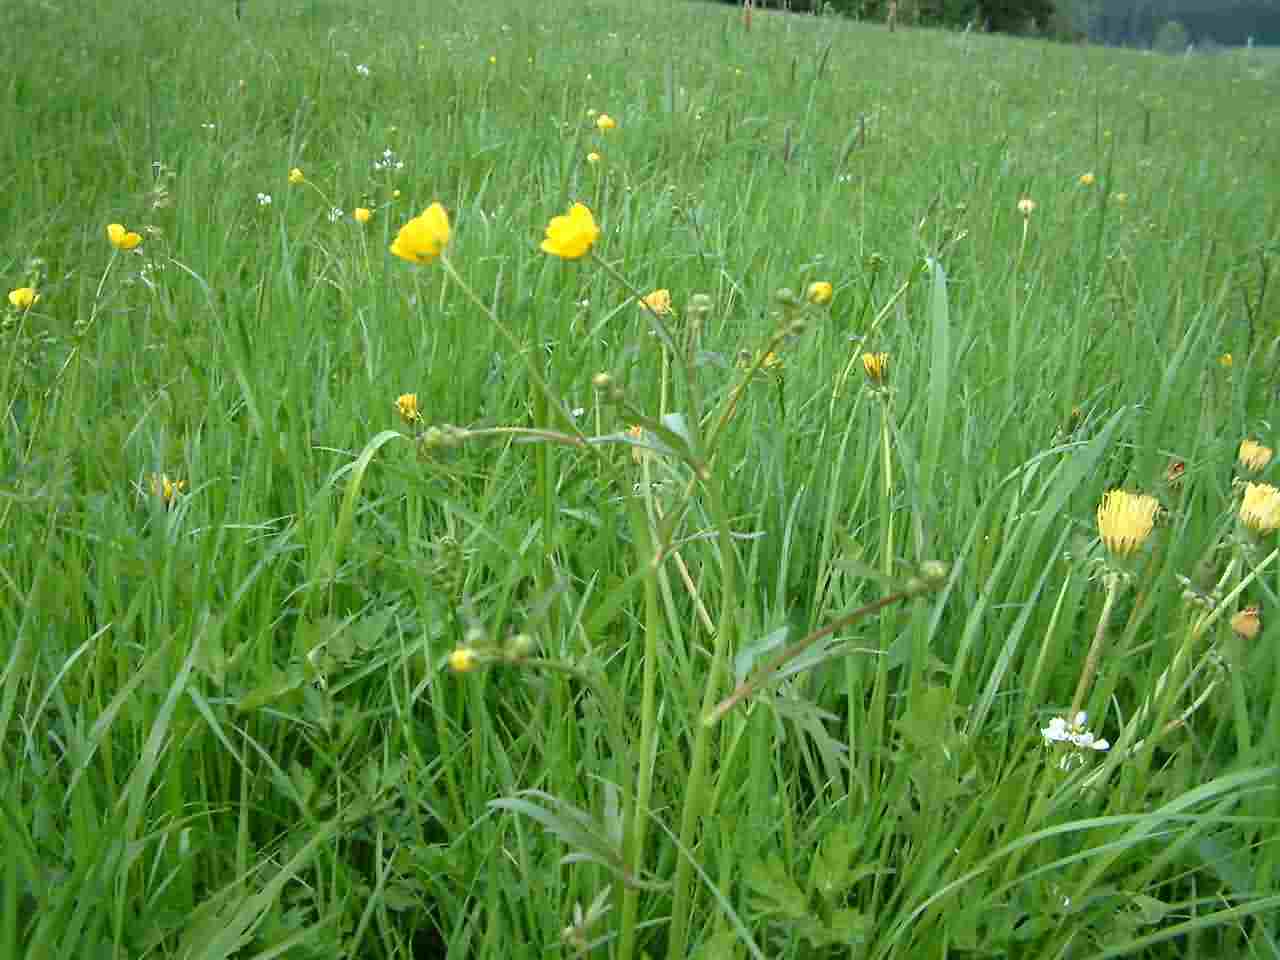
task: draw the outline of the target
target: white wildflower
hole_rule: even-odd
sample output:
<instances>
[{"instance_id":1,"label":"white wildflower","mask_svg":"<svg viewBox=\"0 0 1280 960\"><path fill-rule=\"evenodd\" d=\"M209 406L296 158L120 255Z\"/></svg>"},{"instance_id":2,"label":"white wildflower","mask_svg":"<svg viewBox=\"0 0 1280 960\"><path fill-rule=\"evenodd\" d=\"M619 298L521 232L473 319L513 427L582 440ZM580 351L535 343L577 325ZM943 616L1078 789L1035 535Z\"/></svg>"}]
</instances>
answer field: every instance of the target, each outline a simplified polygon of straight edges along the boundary
<instances>
[{"instance_id":1,"label":"white wildflower","mask_svg":"<svg viewBox=\"0 0 1280 960\"><path fill-rule=\"evenodd\" d=\"M1087 729L1087 714L1083 711L1079 711L1071 723L1064 717L1053 717L1047 726L1040 731L1047 745L1067 744L1073 749L1061 758L1059 765L1063 770L1068 770L1074 765L1084 762L1084 751L1106 752L1111 747L1108 740L1096 736Z\"/></svg>"},{"instance_id":2,"label":"white wildflower","mask_svg":"<svg viewBox=\"0 0 1280 960\"><path fill-rule=\"evenodd\" d=\"M355 71L362 77L368 77L370 74L370 68L365 64L356 64Z\"/></svg>"},{"instance_id":3,"label":"white wildflower","mask_svg":"<svg viewBox=\"0 0 1280 960\"><path fill-rule=\"evenodd\" d=\"M340 208L336 207L332 207L328 215L328 219L330 223L335 223L342 219L344 215L344 211Z\"/></svg>"},{"instance_id":4,"label":"white wildflower","mask_svg":"<svg viewBox=\"0 0 1280 960\"><path fill-rule=\"evenodd\" d=\"M272 198L270 194L259 192L257 195L257 201L260 206L269 206L272 202Z\"/></svg>"}]
</instances>

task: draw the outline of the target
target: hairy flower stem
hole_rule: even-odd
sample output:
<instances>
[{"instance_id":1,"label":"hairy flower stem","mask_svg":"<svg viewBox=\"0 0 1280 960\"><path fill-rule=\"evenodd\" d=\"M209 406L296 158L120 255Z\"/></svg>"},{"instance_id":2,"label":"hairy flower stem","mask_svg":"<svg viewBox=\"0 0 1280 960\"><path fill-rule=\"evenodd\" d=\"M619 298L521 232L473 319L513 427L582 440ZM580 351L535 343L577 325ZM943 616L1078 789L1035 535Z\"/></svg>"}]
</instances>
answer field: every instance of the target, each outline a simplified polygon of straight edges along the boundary
<instances>
[{"instance_id":1,"label":"hairy flower stem","mask_svg":"<svg viewBox=\"0 0 1280 960\"><path fill-rule=\"evenodd\" d=\"M637 552L637 562L646 567L644 582L645 608L645 630L641 706L641 728L639 748L631 759L631 766L638 769L634 794L628 801L628 814L625 821L624 864L629 874L636 877L641 875L649 813L656 731L656 679L661 618L658 585L658 549L653 540L649 514L634 497L630 502L631 521ZM635 950L640 890L634 885L624 885L622 892L621 919L617 960L631 960Z\"/></svg>"},{"instance_id":2,"label":"hairy flower stem","mask_svg":"<svg viewBox=\"0 0 1280 960\"><path fill-rule=\"evenodd\" d=\"M712 711L704 716L703 724L713 725L719 722L730 710L768 684L787 663L796 658L816 642L837 632L891 605L911 598L923 591L917 589L905 589L891 594L858 609L809 634L781 651L760 668L756 674L739 684L730 695L716 705Z\"/></svg>"},{"instance_id":3,"label":"hairy flower stem","mask_svg":"<svg viewBox=\"0 0 1280 960\"><path fill-rule=\"evenodd\" d=\"M1081 710L1106 645L1107 632L1111 615L1122 581L1122 575L1112 570L1105 575L1104 583L1106 590L1104 603L1087 658L1078 683L1068 715L1073 718Z\"/></svg>"},{"instance_id":4,"label":"hairy flower stem","mask_svg":"<svg viewBox=\"0 0 1280 960\"><path fill-rule=\"evenodd\" d=\"M678 850L682 852L677 861L668 944L668 960L687 960L689 921L692 908L693 863L690 854L695 846L697 829L706 809L709 797L707 778L708 756L714 732L713 725L697 724L681 821ZM721 488L713 482L706 482L711 511L718 529L718 550L722 567L721 608L700 713L704 717L712 711L728 665L728 656L736 630L736 612L739 599L736 595L736 557L728 514L725 510Z\"/></svg>"},{"instance_id":5,"label":"hairy flower stem","mask_svg":"<svg viewBox=\"0 0 1280 960\"><path fill-rule=\"evenodd\" d=\"M887 583L894 573L895 542L892 507L894 478L892 452L890 394L886 387L878 391L881 410L880 430L882 471L881 510L882 521L881 538L881 565ZM880 655L876 659L876 671L869 722L870 735L878 741L884 728L888 683L889 647L892 641L892 625L887 619L881 622ZM882 751L876 751L871 760L871 784L879 783Z\"/></svg>"}]
</instances>

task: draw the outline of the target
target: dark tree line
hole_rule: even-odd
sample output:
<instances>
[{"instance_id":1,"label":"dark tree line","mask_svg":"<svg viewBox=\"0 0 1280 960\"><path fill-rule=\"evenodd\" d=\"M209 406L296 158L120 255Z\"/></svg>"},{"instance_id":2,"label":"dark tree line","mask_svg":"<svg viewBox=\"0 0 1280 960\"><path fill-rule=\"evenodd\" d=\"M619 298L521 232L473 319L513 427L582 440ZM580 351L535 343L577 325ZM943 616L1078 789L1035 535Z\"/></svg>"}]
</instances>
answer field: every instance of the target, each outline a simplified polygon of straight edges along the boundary
<instances>
[{"instance_id":1,"label":"dark tree line","mask_svg":"<svg viewBox=\"0 0 1280 960\"><path fill-rule=\"evenodd\" d=\"M896 0L897 23L912 25L964 27L971 24L978 28L1011 33L1044 32L1050 29L1055 9L1055 0ZM893 0L754 0L756 6L783 7L800 12L818 12L827 11L866 20L886 20ZM739 5L743 0L725 0Z\"/></svg>"},{"instance_id":2,"label":"dark tree line","mask_svg":"<svg viewBox=\"0 0 1280 960\"><path fill-rule=\"evenodd\" d=\"M1165 24L1175 22L1185 28L1191 41L1198 44L1209 42L1225 45L1244 45L1250 36L1260 45L1280 45L1280 0L1066 0L1076 26L1094 42L1148 47Z\"/></svg>"},{"instance_id":3,"label":"dark tree line","mask_svg":"<svg viewBox=\"0 0 1280 960\"><path fill-rule=\"evenodd\" d=\"M997 32L1046 34L1059 39L1143 47L1150 46L1167 23L1179 23L1191 42L1198 44L1243 45L1252 37L1257 45L1280 45L1280 0L897 0L897 21L902 24L964 28L967 24ZM886 20L892 0L754 0L757 6L784 7L800 12L826 11L866 20ZM739 5L743 0L725 0Z\"/></svg>"}]
</instances>

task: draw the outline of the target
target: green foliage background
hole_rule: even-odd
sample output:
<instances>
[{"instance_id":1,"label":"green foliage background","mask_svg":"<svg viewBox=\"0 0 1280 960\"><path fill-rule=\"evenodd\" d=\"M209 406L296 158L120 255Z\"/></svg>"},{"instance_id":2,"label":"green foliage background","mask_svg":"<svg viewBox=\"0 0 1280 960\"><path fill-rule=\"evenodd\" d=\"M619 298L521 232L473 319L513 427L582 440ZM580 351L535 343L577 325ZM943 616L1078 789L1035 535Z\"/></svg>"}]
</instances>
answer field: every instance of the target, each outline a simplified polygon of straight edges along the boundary
<instances>
[{"instance_id":1,"label":"green foliage background","mask_svg":"<svg viewBox=\"0 0 1280 960\"><path fill-rule=\"evenodd\" d=\"M1275 441L1277 167L1272 112L1278 65L1260 54L1191 60L794 16L649 0L248 4L239 23L227 2L143 6L103 0L75 13L21 0L0 7L9 69L0 85L0 275L42 295L31 311L7 310L0 341L0 843L0 956L33 958L532 957L578 950L621 957L1275 956L1280 882L1275 542L1237 530L1239 440ZM1165 514L1108 608L1094 509L1112 487L1158 495ZM454 220L448 262L413 268L385 252L399 225L438 199ZM544 225L574 201L589 203L603 230L594 258L567 264L538 251ZM1077 701L1111 749L1077 756L1039 733ZM668 350L615 272L639 292L669 288L677 309ZM117 221L145 234L140 253L113 252L103 228ZM708 708L750 676L761 688L708 726ZM1228 624L1247 603L1262 607L1262 635L1245 642ZM863 351L889 354L888 391L865 382ZM813 643L778 676L761 664L806 636ZM393 401L417 392L425 422L402 424ZM798 297L818 279L836 286L827 308ZM170 505L154 493L155 473L187 484ZM949 570L930 593L915 579L929 560ZM854 613L905 588L914 596L869 617ZM451 673L450 652L476 649L478 669ZM1097 673L1076 694L1089 650L1102 635ZM588 111L608 111L619 128L599 133ZM627 428L644 425L637 463Z\"/></svg>"}]
</instances>

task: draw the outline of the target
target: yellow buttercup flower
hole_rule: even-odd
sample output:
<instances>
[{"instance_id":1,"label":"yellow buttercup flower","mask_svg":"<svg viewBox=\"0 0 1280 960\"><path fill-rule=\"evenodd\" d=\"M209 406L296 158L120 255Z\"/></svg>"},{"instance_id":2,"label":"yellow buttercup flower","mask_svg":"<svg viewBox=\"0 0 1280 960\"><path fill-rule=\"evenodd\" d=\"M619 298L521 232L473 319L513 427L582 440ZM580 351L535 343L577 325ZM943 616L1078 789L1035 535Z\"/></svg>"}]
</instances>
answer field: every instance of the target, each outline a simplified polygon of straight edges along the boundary
<instances>
[{"instance_id":1,"label":"yellow buttercup flower","mask_svg":"<svg viewBox=\"0 0 1280 960\"><path fill-rule=\"evenodd\" d=\"M421 264L428 264L439 256L447 244L450 237L450 226L447 214L440 202L434 202L420 216L413 218L400 228L394 242L389 248L391 253L409 262Z\"/></svg>"},{"instance_id":2,"label":"yellow buttercup flower","mask_svg":"<svg viewBox=\"0 0 1280 960\"><path fill-rule=\"evenodd\" d=\"M172 505L176 497L185 490L186 484L184 480L172 480L165 474L152 474L151 485L153 494L161 498L167 507Z\"/></svg>"},{"instance_id":3,"label":"yellow buttercup flower","mask_svg":"<svg viewBox=\"0 0 1280 960\"><path fill-rule=\"evenodd\" d=\"M1084 187L1092 187L1096 182L1096 176L1091 172L1086 172L1079 177L1079 184Z\"/></svg>"},{"instance_id":4,"label":"yellow buttercup flower","mask_svg":"<svg viewBox=\"0 0 1280 960\"><path fill-rule=\"evenodd\" d=\"M599 163L602 158L600 153L593 151L587 154L586 159L588 163L594 165Z\"/></svg>"},{"instance_id":5,"label":"yellow buttercup flower","mask_svg":"<svg viewBox=\"0 0 1280 960\"><path fill-rule=\"evenodd\" d=\"M112 223L107 226L107 234L110 241L117 249L128 251L137 247L142 241L141 235L135 232L129 231L122 225L118 223Z\"/></svg>"},{"instance_id":6,"label":"yellow buttercup flower","mask_svg":"<svg viewBox=\"0 0 1280 960\"><path fill-rule=\"evenodd\" d=\"M605 132L615 129L617 125L616 121L609 115L603 113L596 117L595 124L600 131Z\"/></svg>"},{"instance_id":7,"label":"yellow buttercup flower","mask_svg":"<svg viewBox=\"0 0 1280 960\"><path fill-rule=\"evenodd\" d=\"M361 224L367 224L373 215L370 209L362 207L358 207L354 209L353 214L354 219Z\"/></svg>"},{"instance_id":8,"label":"yellow buttercup flower","mask_svg":"<svg viewBox=\"0 0 1280 960\"><path fill-rule=\"evenodd\" d=\"M1241 522L1249 529L1260 534L1269 534L1280 528L1280 490L1269 484L1250 483L1246 484L1245 491L1239 514Z\"/></svg>"},{"instance_id":9,"label":"yellow buttercup flower","mask_svg":"<svg viewBox=\"0 0 1280 960\"><path fill-rule=\"evenodd\" d=\"M422 419L418 401L417 393L407 393L399 396L396 400L394 406L402 418L408 423L414 423Z\"/></svg>"},{"instance_id":10,"label":"yellow buttercup flower","mask_svg":"<svg viewBox=\"0 0 1280 960\"><path fill-rule=\"evenodd\" d=\"M806 299L811 303L817 305L826 305L830 303L833 297L833 287L831 283L826 281L816 281L809 284L806 290Z\"/></svg>"},{"instance_id":11,"label":"yellow buttercup flower","mask_svg":"<svg viewBox=\"0 0 1280 960\"><path fill-rule=\"evenodd\" d=\"M564 259L579 259L588 252L598 237L600 231L589 208L581 203L575 203L565 215L553 217L546 229L546 236L541 245L541 249L545 252Z\"/></svg>"},{"instance_id":12,"label":"yellow buttercup flower","mask_svg":"<svg viewBox=\"0 0 1280 960\"><path fill-rule=\"evenodd\" d=\"M465 673L474 669L478 661L476 651L469 647L459 647L450 654L448 660L450 668L457 673Z\"/></svg>"},{"instance_id":13,"label":"yellow buttercup flower","mask_svg":"<svg viewBox=\"0 0 1280 960\"><path fill-rule=\"evenodd\" d=\"M295 167L290 170L288 176L288 182L292 185L299 185L306 181L302 169Z\"/></svg>"},{"instance_id":14,"label":"yellow buttercup flower","mask_svg":"<svg viewBox=\"0 0 1280 960\"><path fill-rule=\"evenodd\" d=\"M10 304L16 308L21 310L25 310L31 307L41 299L41 295L32 287L24 287L15 289L9 292L8 297Z\"/></svg>"},{"instance_id":15,"label":"yellow buttercup flower","mask_svg":"<svg viewBox=\"0 0 1280 960\"><path fill-rule=\"evenodd\" d=\"M1238 452L1238 463L1246 471L1255 473L1263 470L1269 463L1273 456L1274 451L1269 447L1263 445L1251 439L1246 439L1241 442Z\"/></svg>"},{"instance_id":16,"label":"yellow buttercup flower","mask_svg":"<svg viewBox=\"0 0 1280 960\"><path fill-rule=\"evenodd\" d=\"M882 388L887 382L888 376L889 356L887 352L873 353L869 352L862 355L862 363L867 377L873 386Z\"/></svg>"},{"instance_id":17,"label":"yellow buttercup flower","mask_svg":"<svg viewBox=\"0 0 1280 960\"><path fill-rule=\"evenodd\" d=\"M1097 520L1100 536L1105 547L1113 556L1126 557L1137 551L1149 537L1154 525L1155 518L1160 508L1157 500L1152 496L1115 489L1106 492L1097 510Z\"/></svg>"},{"instance_id":18,"label":"yellow buttercup flower","mask_svg":"<svg viewBox=\"0 0 1280 960\"><path fill-rule=\"evenodd\" d=\"M1225 369L1230 369L1233 365L1233 359L1232 354L1228 352L1221 355L1218 359L1219 365Z\"/></svg>"},{"instance_id":19,"label":"yellow buttercup flower","mask_svg":"<svg viewBox=\"0 0 1280 960\"><path fill-rule=\"evenodd\" d=\"M666 316L672 314L672 300L669 290L664 288L655 290L642 298L644 303L648 310L660 316Z\"/></svg>"}]
</instances>

